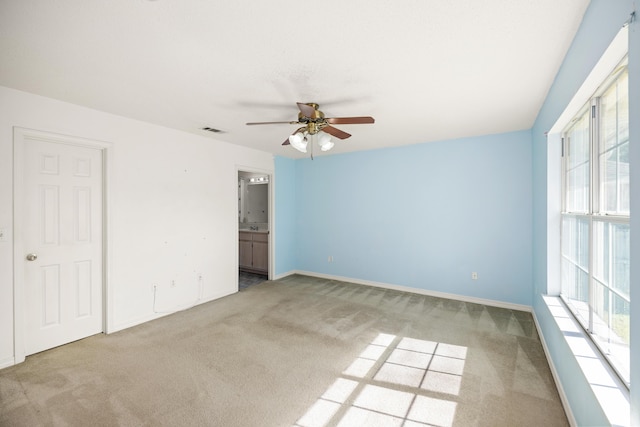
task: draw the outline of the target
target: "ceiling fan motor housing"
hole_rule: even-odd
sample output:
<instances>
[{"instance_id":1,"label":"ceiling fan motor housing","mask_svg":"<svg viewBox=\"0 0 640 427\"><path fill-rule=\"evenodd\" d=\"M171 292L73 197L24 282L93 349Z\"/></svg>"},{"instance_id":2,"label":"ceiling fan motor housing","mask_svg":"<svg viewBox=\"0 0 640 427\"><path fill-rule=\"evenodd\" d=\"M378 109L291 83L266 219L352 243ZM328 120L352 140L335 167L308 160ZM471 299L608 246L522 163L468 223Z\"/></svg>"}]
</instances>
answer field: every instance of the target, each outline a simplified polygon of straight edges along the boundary
<instances>
[{"instance_id":1,"label":"ceiling fan motor housing","mask_svg":"<svg viewBox=\"0 0 640 427\"><path fill-rule=\"evenodd\" d=\"M307 125L307 132L311 135L315 134L322 130L323 127L327 126L327 123L324 118L325 116L323 112L318 109L319 105L314 103L308 103L306 104L314 109L313 113L309 116L304 115L302 111L298 113L298 121Z\"/></svg>"}]
</instances>

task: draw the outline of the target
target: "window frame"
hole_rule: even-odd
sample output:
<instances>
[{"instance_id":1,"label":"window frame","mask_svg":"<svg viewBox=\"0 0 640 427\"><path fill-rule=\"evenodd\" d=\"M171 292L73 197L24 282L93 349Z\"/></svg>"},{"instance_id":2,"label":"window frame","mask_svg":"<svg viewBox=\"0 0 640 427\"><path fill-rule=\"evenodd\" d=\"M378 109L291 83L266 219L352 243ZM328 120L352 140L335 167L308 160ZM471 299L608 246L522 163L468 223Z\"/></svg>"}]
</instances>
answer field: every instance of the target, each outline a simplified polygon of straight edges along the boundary
<instances>
[{"instance_id":1,"label":"window frame","mask_svg":"<svg viewBox=\"0 0 640 427\"><path fill-rule=\"evenodd\" d=\"M607 289L609 297L609 307L614 295L630 304L630 295L624 295L610 283L605 284L596 277L594 252L596 252L595 241L595 222L630 225L630 214L608 213L601 203L602 185L600 172L600 148L606 144L601 139L600 129L601 119L601 98L626 72L628 77L628 56L626 55L603 81L584 105L576 113L562 131L561 148L561 178L560 262L560 272L561 276L560 297L578 323L585 331L609 365L626 387L630 388L629 365L624 372L610 356L595 332L594 323L597 309L595 291L596 282ZM573 218L587 221L588 241L587 282L588 280L586 307L589 313L584 317L584 308L578 307L566 293L564 283L565 263L569 262L574 267L584 271L576 254L575 261L565 254L565 218ZM578 120L582 120L585 114L588 114L588 147L589 151L588 160L589 164L588 171L587 212L567 209L568 204L567 177L571 147L568 135ZM578 244L578 240L574 237L572 244ZM618 193L617 206L621 206ZM621 144L615 144L616 150ZM621 185L616 181L617 188ZM613 326L608 326L610 332Z\"/></svg>"}]
</instances>

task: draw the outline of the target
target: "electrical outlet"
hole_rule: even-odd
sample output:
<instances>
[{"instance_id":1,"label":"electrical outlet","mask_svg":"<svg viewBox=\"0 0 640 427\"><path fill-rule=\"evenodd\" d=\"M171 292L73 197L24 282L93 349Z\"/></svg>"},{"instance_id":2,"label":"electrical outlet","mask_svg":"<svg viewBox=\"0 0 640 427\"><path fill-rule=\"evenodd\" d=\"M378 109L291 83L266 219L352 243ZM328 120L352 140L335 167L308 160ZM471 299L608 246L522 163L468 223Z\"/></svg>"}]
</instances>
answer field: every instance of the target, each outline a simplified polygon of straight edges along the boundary
<instances>
[{"instance_id":1,"label":"electrical outlet","mask_svg":"<svg viewBox=\"0 0 640 427\"><path fill-rule=\"evenodd\" d=\"M171 280L170 285L171 288L175 288L176 287L176 283L175 280Z\"/></svg>"},{"instance_id":2,"label":"electrical outlet","mask_svg":"<svg viewBox=\"0 0 640 427\"><path fill-rule=\"evenodd\" d=\"M472 280L477 280L478 278L478 273L476 272L472 272L471 275Z\"/></svg>"},{"instance_id":3,"label":"electrical outlet","mask_svg":"<svg viewBox=\"0 0 640 427\"><path fill-rule=\"evenodd\" d=\"M329 255L331 256L328 256L328 262L331 263L333 262L333 256Z\"/></svg>"}]
</instances>

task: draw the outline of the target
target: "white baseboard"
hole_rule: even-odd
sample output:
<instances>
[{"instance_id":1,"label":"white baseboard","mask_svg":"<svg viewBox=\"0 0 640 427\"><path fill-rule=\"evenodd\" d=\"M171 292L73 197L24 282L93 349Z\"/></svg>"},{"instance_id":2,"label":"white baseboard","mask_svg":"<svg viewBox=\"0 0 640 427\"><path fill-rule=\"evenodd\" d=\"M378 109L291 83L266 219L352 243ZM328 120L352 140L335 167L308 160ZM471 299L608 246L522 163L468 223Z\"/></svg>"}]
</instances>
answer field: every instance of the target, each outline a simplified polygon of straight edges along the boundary
<instances>
[{"instance_id":1,"label":"white baseboard","mask_svg":"<svg viewBox=\"0 0 640 427\"><path fill-rule=\"evenodd\" d=\"M238 290L229 292L224 292L212 295L198 301L193 305L182 307L177 307L174 311L159 312L146 315L131 319L127 321L113 325L105 333L110 334L154 320L182 311L190 309L202 304L207 303L238 292Z\"/></svg>"},{"instance_id":2,"label":"white baseboard","mask_svg":"<svg viewBox=\"0 0 640 427\"><path fill-rule=\"evenodd\" d=\"M578 425L570 406L567 396L562 386L558 372L555 366L547 345L534 310L532 312L535 326L539 337L548 363L557 389L566 415L568 419L570 426L575 427Z\"/></svg>"},{"instance_id":3,"label":"white baseboard","mask_svg":"<svg viewBox=\"0 0 640 427\"><path fill-rule=\"evenodd\" d=\"M273 276L271 280L278 280L294 274L299 274L297 270L294 270L278 274Z\"/></svg>"},{"instance_id":4,"label":"white baseboard","mask_svg":"<svg viewBox=\"0 0 640 427\"><path fill-rule=\"evenodd\" d=\"M501 301L480 298L456 294L453 294L405 286L372 281L313 272L296 270L278 276L279 279L293 274L297 274L346 282L394 290L454 300L473 303L508 309L528 312L532 312L532 307L528 305L518 304Z\"/></svg>"},{"instance_id":5,"label":"white baseboard","mask_svg":"<svg viewBox=\"0 0 640 427\"><path fill-rule=\"evenodd\" d=\"M14 357L10 357L8 358L7 358L0 360L0 369L6 368L11 366L15 365L15 361Z\"/></svg>"}]
</instances>

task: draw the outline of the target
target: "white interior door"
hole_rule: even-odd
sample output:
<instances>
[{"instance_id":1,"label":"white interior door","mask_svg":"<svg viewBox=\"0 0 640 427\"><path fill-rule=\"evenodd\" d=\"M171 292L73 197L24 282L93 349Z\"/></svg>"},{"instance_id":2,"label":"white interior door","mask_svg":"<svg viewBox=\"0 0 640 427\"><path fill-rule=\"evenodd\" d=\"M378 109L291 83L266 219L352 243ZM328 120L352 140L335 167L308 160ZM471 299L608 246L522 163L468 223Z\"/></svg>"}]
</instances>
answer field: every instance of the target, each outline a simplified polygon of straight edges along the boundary
<instances>
[{"instance_id":1,"label":"white interior door","mask_svg":"<svg viewBox=\"0 0 640 427\"><path fill-rule=\"evenodd\" d=\"M103 267L102 256L103 220L102 216L103 190L102 149L25 138L23 149L23 237L24 259L25 335L24 339L26 356L86 337L103 331Z\"/></svg>"}]
</instances>

